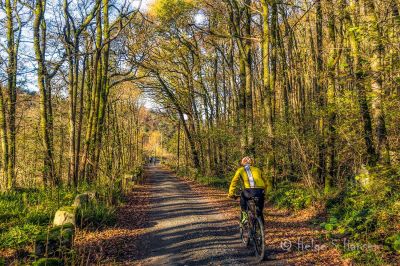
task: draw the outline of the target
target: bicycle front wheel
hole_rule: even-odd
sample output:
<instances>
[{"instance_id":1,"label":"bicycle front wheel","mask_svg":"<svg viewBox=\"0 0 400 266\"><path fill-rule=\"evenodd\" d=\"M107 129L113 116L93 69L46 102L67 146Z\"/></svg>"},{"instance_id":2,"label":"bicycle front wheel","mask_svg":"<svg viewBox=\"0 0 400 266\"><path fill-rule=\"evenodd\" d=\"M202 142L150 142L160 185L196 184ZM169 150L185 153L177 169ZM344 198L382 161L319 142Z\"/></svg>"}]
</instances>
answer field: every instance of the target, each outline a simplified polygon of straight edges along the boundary
<instances>
[{"instance_id":1,"label":"bicycle front wheel","mask_svg":"<svg viewBox=\"0 0 400 266\"><path fill-rule=\"evenodd\" d=\"M240 235L242 242L242 243L245 247L249 246L250 242L250 237L249 222L247 221L243 224L239 222L240 224Z\"/></svg>"},{"instance_id":2,"label":"bicycle front wheel","mask_svg":"<svg viewBox=\"0 0 400 266\"><path fill-rule=\"evenodd\" d=\"M253 226L254 226L254 236L253 234L254 246L255 254L258 262L262 261L264 259L265 253L265 245L264 226L261 217L257 217Z\"/></svg>"}]
</instances>

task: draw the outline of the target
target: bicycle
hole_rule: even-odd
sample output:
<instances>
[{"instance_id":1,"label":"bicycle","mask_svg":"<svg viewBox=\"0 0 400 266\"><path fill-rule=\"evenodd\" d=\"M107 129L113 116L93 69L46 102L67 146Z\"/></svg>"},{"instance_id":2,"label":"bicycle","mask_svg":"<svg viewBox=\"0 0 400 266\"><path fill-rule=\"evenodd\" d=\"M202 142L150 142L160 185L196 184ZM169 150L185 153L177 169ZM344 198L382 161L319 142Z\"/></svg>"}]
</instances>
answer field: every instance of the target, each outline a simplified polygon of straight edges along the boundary
<instances>
[{"instance_id":1,"label":"bicycle","mask_svg":"<svg viewBox=\"0 0 400 266\"><path fill-rule=\"evenodd\" d=\"M252 242L255 253L256 259L257 257L257 262L264 260L265 252L265 245L264 226L262 217L258 215L259 211L257 205L258 198L251 197L248 201L247 208L246 212L248 217L247 221L244 223L240 222L242 217L239 218L240 230L240 235L243 245L248 247ZM236 195L236 198L241 197Z\"/></svg>"}]
</instances>

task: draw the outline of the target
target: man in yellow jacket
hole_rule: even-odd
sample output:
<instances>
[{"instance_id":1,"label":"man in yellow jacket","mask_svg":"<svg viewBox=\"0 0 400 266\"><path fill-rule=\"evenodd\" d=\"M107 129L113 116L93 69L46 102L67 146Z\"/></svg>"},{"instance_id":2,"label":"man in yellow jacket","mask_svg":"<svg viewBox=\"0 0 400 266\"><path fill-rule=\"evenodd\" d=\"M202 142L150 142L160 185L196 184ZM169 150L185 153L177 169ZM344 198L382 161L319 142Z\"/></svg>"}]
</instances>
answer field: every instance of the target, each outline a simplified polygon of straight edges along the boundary
<instances>
[{"instance_id":1,"label":"man in yellow jacket","mask_svg":"<svg viewBox=\"0 0 400 266\"><path fill-rule=\"evenodd\" d=\"M253 197L259 199L256 201L259 212L258 214L263 220L263 216L262 214L264 206L264 201L265 191L267 183L265 177L263 177L259 168L252 166L253 162L252 158L248 157L244 157L241 161L241 166L236 172L231 182L229 190L228 197L235 198L235 191L238 185L239 179L241 180L244 188L241 194L240 199L241 211L242 209L241 222L244 223L247 219L247 201Z\"/></svg>"}]
</instances>

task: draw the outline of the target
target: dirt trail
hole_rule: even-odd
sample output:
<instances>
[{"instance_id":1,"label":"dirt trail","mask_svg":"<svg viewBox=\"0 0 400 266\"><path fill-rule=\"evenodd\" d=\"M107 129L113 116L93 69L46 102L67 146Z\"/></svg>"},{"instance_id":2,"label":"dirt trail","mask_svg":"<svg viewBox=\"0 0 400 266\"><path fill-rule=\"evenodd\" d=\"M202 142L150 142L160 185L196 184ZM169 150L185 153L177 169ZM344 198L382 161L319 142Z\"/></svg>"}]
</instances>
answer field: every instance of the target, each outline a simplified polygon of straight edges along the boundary
<instances>
[{"instance_id":1,"label":"dirt trail","mask_svg":"<svg viewBox=\"0 0 400 266\"><path fill-rule=\"evenodd\" d=\"M142 265L212 265L229 265L248 264L252 253L247 249L241 248L237 227L233 224L227 222L227 217L214 208L205 198L192 191L188 184L174 177L164 170L155 167L149 169L149 183L151 187L150 213L149 218L150 223L154 224L142 239L147 247L147 252L141 261Z\"/></svg>"},{"instance_id":2,"label":"dirt trail","mask_svg":"<svg viewBox=\"0 0 400 266\"><path fill-rule=\"evenodd\" d=\"M227 201L225 192L200 185L194 182L179 179L169 172L159 167L148 167L146 170L147 182L145 186L134 190L130 196L127 204L118 210L118 222L115 228L109 228L99 232L90 233L81 238L77 245L87 254L87 262L98 264L117 265L247 265L254 265L253 251L242 246L239 238L237 216L239 212L238 202ZM320 232L309 224L314 214L310 212L291 214L267 207L266 212L266 231L267 259L259 265L345 265L336 250L326 246L321 247Z\"/></svg>"},{"instance_id":3,"label":"dirt trail","mask_svg":"<svg viewBox=\"0 0 400 266\"><path fill-rule=\"evenodd\" d=\"M141 238L143 244L147 247L140 260L139 265L250 265L254 264L253 254L251 250L242 246L239 238L237 216L239 212L238 202L226 200L226 192L210 188L188 181L178 179L166 170L156 167L151 167L148 171L150 190L150 213L148 219L152 226ZM323 245L320 240L320 232L309 225L309 220L313 218L314 213L306 212L294 215L267 207L266 212L266 229L267 259L259 265L342 265L339 254L335 249Z\"/></svg>"}]
</instances>

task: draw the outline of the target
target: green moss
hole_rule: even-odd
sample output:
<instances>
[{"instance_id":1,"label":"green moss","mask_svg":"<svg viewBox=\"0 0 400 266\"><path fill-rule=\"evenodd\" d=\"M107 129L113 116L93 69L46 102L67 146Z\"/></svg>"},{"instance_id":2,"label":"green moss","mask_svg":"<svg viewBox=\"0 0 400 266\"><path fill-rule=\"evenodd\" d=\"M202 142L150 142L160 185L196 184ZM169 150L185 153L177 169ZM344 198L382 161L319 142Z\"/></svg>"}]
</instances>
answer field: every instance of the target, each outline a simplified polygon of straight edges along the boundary
<instances>
[{"instance_id":1,"label":"green moss","mask_svg":"<svg viewBox=\"0 0 400 266\"><path fill-rule=\"evenodd\" d=\"M386 263L384 259L391 256L385 253L398 253L400 248L400 235L397 228L400 211L398 207L398 203L400 198L400 173L394 169L388 167L378 166L370 169L357 177L358 183L352 185L348 185L346 189L327 202L328 219L328 223L320 224L332 235L345 234L351 242L361 245L373 243L378 244L380 248L366 252L344 251L347 256L352 258L355 262L370 265L381 265ZM335 226L327 226L329 224Z\"/></svg>"},{"instance_id":2,"label":"green moss","mask_svg":"<svg viewBox=\"0 0 400 266\"><path fill-rule=\"evenodd\" d=\"M61 257L68 253L72 247L74 232L73 225L69 225L67 226L59 226L51 228L46 231L42 232L36 239L34 247L34 252L37 257L41 257L47 254L47 255Z\"/></svg>"},{"instance_id":3,"label":"green moss","mask_svg":"<svg viewBox=\"0 0 400 266\"><path fill-rule=\"evenodd\" d=\"M62 260L58 258L42 258L32 263L32 266L60 266L64 265L63 260Z\"/></svg>"},{"instance_id":4,"label":"green moss","mask_svg":"<svg viewBox=\"0 0 400 266\"><path fill-rule=\"evenodd\" d=\"M72 224L64 224L66 225L58 226L51 228L47 231L42 232L41 234L37 236L36 241L38 242L54 240L67 240L72 239L74 232L74 225Z\"/></svg>"},{"instance_id":5,"label":"green moss","mask_svg":"<svg viewBox=\"0 0 400 266\"><path fill-rule=\"evenodd\" d=\"M82 207L88 204L89 204L89 197L88 193L82 193L84 194L80 194L75 197L74 202L72 205L74 207L78 207L76 208Z\"/></svg>"},{"instance_id":6,"label":"green moss","mask_svg":"<svg viewBox=\"0 0 400 266\"><path fill-rule=\"evenodd\" d=\"M75 213L77 209L76 207L72 206L64 206L62 207L58 210L63 211L70 213Z\"/></svg>"}]
</instances>

